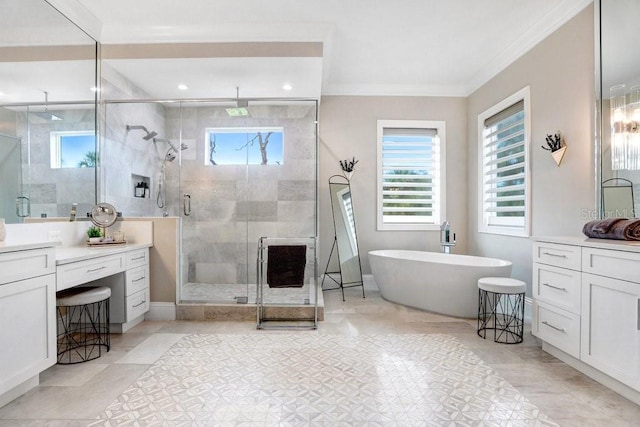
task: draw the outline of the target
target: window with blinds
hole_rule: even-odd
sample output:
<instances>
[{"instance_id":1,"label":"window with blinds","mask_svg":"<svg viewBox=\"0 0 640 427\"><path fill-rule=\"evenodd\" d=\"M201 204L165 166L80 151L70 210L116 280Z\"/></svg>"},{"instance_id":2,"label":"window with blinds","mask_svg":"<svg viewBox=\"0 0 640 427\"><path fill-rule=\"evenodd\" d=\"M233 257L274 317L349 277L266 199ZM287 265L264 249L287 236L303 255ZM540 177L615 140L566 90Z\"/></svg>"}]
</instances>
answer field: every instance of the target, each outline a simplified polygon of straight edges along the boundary
<instances>
[{"instance_id":1,"label":"window with blinds","mask_svg":"<svg viewBox=\"0 0 640 427\"><path fill-rule=\"evenodd\" d=\"M379 120L378 128L378 230L411 230L438 229L444 214L444 148L445 122L421 121L391 121Z\"/></svg>"},{"instance_id":2,"label":"window with blinds","mask_svg":"<svg viewBox=\"0 0 640 427\"><path fill-rule=\"evenodd\" d=\"M480 115L479 124L481 131L480 169L482 186L481 191L481 218L480 231L517 235L528 235L528 193L529 170L528 165L528 88L520 92Z\"/></svg>"}]
</instances>

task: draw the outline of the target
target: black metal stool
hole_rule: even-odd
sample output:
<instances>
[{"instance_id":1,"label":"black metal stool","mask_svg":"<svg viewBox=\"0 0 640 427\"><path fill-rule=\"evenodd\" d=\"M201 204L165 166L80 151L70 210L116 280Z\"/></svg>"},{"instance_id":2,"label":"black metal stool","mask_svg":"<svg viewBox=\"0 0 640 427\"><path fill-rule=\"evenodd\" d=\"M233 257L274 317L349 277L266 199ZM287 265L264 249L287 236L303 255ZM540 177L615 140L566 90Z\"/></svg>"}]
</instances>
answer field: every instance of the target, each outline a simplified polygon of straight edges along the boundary
<instances>
[{"instance_id":1,"label":"black metal stool","mask_svg":"<svg viewBox=\"0 0 640 427\"><path fill-rule=\"evenodd\" d=\"M524 316L524 305L526 284L520 280L503 277L487 277L478 280L479 296L478 327L477 333L481 337L486 339L487 330L494 330L494 342L509 344L515 344L523 342Z\"/></svg>"},{"instance_id":2,"label":"black metal stool","mask_svg":"<svg viewBox=\"0 0 640 427\"><path fill-rule=\"evenodd\" d=\"M104 347L108 353L110 346L109 315L109 301L112 291L107 287L77 287L58 292L56 297L58 327L57 344L57 364L72 364L84 362L101 357Z\"/></svg>"}]
</instances>

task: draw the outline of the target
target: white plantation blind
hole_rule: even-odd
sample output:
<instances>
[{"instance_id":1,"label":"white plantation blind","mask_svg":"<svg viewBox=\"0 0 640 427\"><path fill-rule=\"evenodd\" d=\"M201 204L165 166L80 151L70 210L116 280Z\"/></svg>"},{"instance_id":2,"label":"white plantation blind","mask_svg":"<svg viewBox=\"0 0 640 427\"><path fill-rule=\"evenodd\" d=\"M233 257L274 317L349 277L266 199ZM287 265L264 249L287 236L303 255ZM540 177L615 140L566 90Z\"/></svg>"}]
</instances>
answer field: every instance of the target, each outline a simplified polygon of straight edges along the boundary
<instances>
[{"instance_id":1,"label":"white plantation blind","mask_svg":"<svg viewBox=\"0 0 640 427\"><path fill-rule=\"evenodd\" d=\"M480 119L482 124L481 149L482 217L484 230L500 228L506 234L518 234L527 227L528 197L527 185L528 173L527 164L528 160L527 123L525 100L522 96L519 100L513 101L507 106L501 105L499 110Z\"/></svg>"},{"instance_id":2,"label":"white plantation blind","mask_svg":"<svg viewBox=\"0 0 640 427\"><path fill-rule=\"evenodd\" d=\"M423 229L427 226L440 223L443 197L441 189L442 183L442 138L444 134L444 122L425 122L379 121L378 168L378 229ZM441 126L441 132L436 126Z\"/></svg>"}]
</instances>

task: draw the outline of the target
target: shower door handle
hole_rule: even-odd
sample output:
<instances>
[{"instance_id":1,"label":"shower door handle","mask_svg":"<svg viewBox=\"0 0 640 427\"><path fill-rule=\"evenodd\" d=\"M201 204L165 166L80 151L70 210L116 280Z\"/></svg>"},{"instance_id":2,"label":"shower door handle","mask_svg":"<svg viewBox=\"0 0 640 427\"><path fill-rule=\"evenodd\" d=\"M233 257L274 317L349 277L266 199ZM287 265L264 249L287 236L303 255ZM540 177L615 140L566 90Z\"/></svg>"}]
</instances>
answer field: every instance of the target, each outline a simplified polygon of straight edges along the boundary
<instances>
[{"instance_id":1,"label":"shower door handle","mask_svg":"<svg viewBox=\"0 0 640 427\"><path fill-rule=\"evenodd\" d=\"M190 216L191 212L191 196L188 192L183 195L183 211L185 216Z\"/></svg>"},{"instance_id":2,"label":"shower door handle","mask_svg":"<svg viewBox=\"0 0 640 427\"><path fill-rule=\"evenodd\" d=\"M30 215L30 201L29 197L25 196L19 196L17 197L16 198L16 216L20 218L29 217ZM24 207L26 204L26 215L24 212Z\"/></svg>"}]
</instances>

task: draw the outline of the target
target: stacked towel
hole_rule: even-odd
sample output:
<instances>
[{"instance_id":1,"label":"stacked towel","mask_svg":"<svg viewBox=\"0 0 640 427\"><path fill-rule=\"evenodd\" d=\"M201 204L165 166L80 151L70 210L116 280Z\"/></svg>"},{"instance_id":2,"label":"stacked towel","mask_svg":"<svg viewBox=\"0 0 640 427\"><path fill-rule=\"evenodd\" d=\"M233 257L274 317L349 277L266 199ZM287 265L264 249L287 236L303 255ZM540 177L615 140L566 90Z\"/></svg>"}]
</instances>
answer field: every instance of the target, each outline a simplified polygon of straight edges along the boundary
<instances>
[{"instance_id":1,"label":"stacked towel","mask_svg":"<svg viewBox=\"0 0 640 427\"><path fill-rule=\"evenodd\" d=\"M269 245L267 252L267 282L270 288L302 287L304 283L304 275L306 263L306 245Z\"/></svg>"},{"instance_id":2,"label":"stacked towel","mask_svg":"<svg viewBox=\"0 0 640 427\"><path fill-rule=\"evenodd\" d=\"M609 218L607 219L590 221L583 226L583 233L588 237L605 239L628 240L640 240L640 220L636 219L616 218Z\"/></svg>"}]
</instances>

